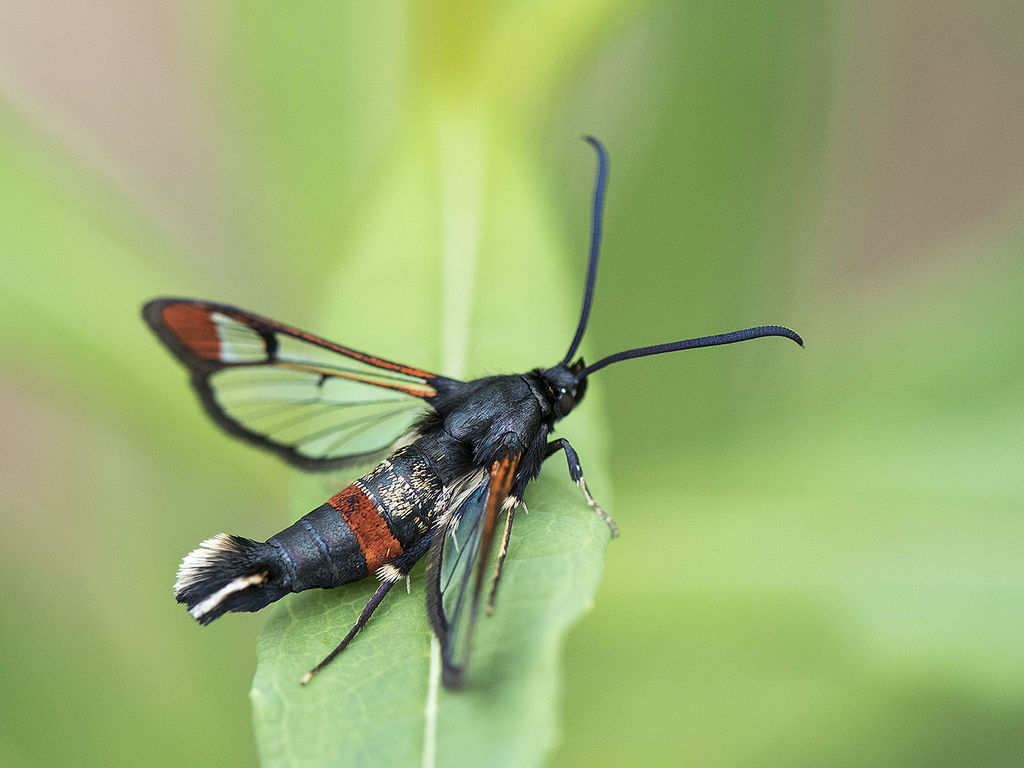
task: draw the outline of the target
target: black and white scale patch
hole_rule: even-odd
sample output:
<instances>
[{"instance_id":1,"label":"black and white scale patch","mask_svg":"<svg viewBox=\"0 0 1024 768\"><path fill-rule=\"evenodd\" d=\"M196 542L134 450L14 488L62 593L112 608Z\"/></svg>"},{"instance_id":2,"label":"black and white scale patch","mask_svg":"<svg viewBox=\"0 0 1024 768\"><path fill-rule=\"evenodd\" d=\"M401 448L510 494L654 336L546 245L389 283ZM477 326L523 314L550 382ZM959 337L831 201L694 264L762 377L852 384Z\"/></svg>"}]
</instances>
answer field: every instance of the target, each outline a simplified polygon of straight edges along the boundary
<instances>
[{"instance_id":1,"label":"black and white scale patch","mask_svg":"<svg viewBox=\"0 0 1024 768\"><path fill-rule=\"evenodd\" d=\"M430 514L443 490L442 484L436 474L423 457L410 446L399 451L357 482L360 487L374 503L380 513L399 527L404 528L411 522L422 535L431 527Z\"/></svg>"}]
</instances>

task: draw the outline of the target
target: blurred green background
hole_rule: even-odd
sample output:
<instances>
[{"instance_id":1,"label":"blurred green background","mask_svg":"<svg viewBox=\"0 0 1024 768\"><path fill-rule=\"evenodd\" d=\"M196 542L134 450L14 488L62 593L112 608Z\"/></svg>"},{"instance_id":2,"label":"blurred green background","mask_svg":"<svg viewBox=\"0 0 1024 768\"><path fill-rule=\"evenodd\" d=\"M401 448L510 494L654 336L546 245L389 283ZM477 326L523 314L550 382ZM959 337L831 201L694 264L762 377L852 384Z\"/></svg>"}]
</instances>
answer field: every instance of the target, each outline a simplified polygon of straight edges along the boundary
<instances>
[{"instance_id":1,"label":"blurred green background","mask_svg":"<svg viewBox=\"0 0 1024 768\"><path fill-rule=\"evenodd\" d=\"M171 600L171 582L180 556L216 530L271 533L286 524L290 473L273 459L222 436L199 411L180 371L137 319L140 303L156 294L194 295L231 302L414 365L464 367L472 375L553 363L570 337L585 253L593 156L580 134L601 136L613 158L604 257L585 354L591 359L622 348L770 322L799 329L808 349L770 340L613 366L590 382L610 436L611 475L588 479L621 525L594 608L567 639L562 741L552 765L1019 765L1024 751L1024 311L1024 13L1018 3L776 3L614 2L213 4L20 2L7 3L0 31L0 363L4 548L0 597L0 762L4 765L253 765L248 694L261 615L241 615L202 631ZM500 264L507 304L453 312L444 289L471 292L489 274L487 239L531 243L525 220L562 246L555 271L571 295L528 357L503 355L503 338L474 336L473 316L502 310L513 338L518 312L546 313L530 292L540 277ZM479 217L477 274L447 262L445 237L409 238L410 225ZM338 300L366 305L366 326L338 330L321 322ZM410 323L438 327L432 350L402 339ZM387 263L394 249L418 251L423 267L396 273ZM465 360L441 360L441 336L465 346ZM506 210L497 178L519 184Z\"/></svg>"}]
</instances>

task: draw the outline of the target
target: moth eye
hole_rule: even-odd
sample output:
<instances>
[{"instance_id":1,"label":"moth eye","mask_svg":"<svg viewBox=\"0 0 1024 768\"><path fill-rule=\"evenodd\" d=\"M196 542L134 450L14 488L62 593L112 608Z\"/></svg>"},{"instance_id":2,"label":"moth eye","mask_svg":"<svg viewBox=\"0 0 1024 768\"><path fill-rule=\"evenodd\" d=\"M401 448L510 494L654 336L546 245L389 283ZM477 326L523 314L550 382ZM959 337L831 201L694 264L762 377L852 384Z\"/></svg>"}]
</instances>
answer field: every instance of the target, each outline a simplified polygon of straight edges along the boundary
<instances>
[{"instance_id":1,"label":"moth eye","mask_svg":"<svg viewBox=\"0 0 1024 768\"><path fill-rule=\"evenodd\" d=\"M572 409L575 404L575 400L572 394L571 394L564 388L559 388L559 395L560 395L558 404L560 409L563 413L567 413Z\"/></svg>"}]
</instances>

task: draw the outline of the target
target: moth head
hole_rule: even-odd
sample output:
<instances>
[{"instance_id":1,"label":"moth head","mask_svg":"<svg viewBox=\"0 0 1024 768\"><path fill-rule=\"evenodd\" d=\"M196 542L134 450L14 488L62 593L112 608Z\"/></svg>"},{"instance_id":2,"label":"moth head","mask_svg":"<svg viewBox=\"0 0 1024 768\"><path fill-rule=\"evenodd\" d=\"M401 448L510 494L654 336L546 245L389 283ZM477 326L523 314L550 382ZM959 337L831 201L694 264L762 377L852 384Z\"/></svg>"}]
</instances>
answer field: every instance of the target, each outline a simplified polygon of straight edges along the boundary
<instances>
[{"instance_id":1,"label":"moth head","mask_svg":"<svg viewBox=\"0 0 1024 768\"><path fill-rule=\"evenodd\" d=\"M586 368L584 362L582 357L569 366L561 364L539 372L549 391L552 404L552 409L555 420L559 420L567 415L583 397L587 385L586 377L578 375Z\"/></svg>"}]
</instances>

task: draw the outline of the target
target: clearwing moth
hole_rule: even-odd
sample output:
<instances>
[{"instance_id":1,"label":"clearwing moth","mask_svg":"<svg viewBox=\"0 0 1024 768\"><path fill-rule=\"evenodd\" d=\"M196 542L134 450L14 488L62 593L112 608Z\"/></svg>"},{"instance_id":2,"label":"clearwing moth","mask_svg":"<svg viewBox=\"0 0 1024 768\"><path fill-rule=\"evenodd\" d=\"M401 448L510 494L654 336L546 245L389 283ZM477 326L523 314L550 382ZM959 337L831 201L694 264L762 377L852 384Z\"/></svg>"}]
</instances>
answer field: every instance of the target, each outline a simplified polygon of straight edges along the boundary
<instances>
[{"instance_id":1,"label":"clearwing moth","mask_svg":"<svg viewBox=\"0 0 1024 768\"><path fill-rule=\"evenodd\" d=\"M597 152L588 267L582 308L574 336L564 357L552 367L463 381L367 354L223 303L162 297L146 303L142 316L162 342L190 371L192 384L209 416L230 434L272 452L303 470L325 471L378 460L377 466L290 526L263 542L223 533L206 540L182 560L175 586L176 599L204 626L228 611L256 611L294 591L335 587L375 575L380 586L338 646L303 678L303 684L346 648L393 586L407 577L420 558L427 557L427 615L441 647L443 684L452 689L463 686L477 616L492 611L516 511L545 460L563 452L571 479L616 537L618 528L589 493L577 452L565 438L549 439L554 424L573 410L585 393L589 375L611 364L633 358L779 335L803 345L800 335L783 326L771 325L621 351L587 365L576 354L588 322L596 279L608 161L603 145L593 137L585 137ZM501 513L506 516L493 570L488 565Z\"/></svg>"}]
</instances>

